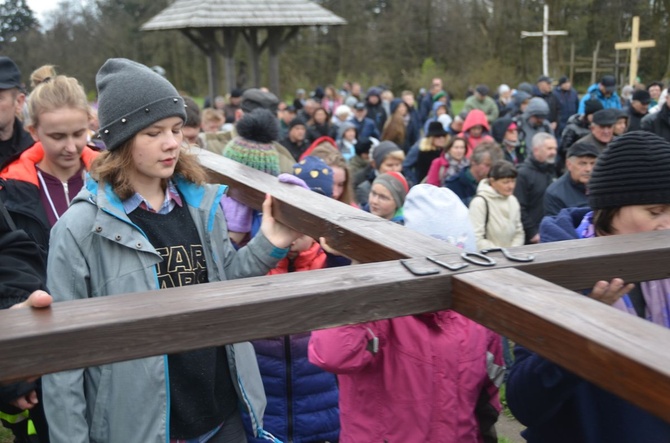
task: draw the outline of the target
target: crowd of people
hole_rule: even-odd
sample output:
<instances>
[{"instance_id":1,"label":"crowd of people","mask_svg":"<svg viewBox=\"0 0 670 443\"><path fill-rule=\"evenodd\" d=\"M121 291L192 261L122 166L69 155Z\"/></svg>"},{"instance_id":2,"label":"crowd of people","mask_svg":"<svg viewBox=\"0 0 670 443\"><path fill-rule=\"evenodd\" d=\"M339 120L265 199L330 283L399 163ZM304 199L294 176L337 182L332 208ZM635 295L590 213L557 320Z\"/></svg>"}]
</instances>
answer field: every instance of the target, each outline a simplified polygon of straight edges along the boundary
<instances>
[{"instance_id":1,"label":"crowd of people","mask_svg":"<svg viewBox=\"0 0 670 443\"><path fill-rule=\"evenodd\" d=\"M293 101L282 101L265 88L251 88L208 99L202 111L193 99L179 93L163 74L128 59L108 59L96 75L98 102L92 108L80 83L47 65L32 73L29 95L13 60L0 58L0 308L38 308L62 301L357 264L325 243L288 228L271 216L271 196L259 212L226 195L226 186L209 184L192 147L205 149L294 185L297 193L303 188L469 251L670 228L670 99L661 82L624 88L618 96L614 77L606 74L580 98L566 76L556 82L545 76L513 88L502 83L493 94L487 85L474 86L459 114L439 77L417 95L373 85L365 92L358 82L297 91ZM312 442L497 442L495 424L501 409L499 389L505 378L510 409L527 428L522 434L529 442L658 442L670 440L670 425L525 349L496 334L453 311L447 310L48 374L39 379L0 387L0 418L20 442ZM630 283L615 278L584 289L585 296L669 328L670 284L666 281Z\"/></svg>"}]
</instances>

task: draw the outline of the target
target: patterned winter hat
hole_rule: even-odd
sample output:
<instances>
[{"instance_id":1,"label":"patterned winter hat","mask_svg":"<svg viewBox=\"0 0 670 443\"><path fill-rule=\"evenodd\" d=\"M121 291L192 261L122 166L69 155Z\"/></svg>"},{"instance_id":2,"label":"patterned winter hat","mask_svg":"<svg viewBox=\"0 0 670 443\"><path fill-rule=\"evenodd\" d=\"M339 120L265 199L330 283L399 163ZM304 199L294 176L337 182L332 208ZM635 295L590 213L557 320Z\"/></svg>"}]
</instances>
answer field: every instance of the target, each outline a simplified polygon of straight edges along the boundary
<instances>
[{"instance_id":1,"label":"patterned winter hat","mask_svg":"<svg viewBox=\"0 0 670 443\"><path fill-rule=\"evenodd\" d=\"M333 191L333 171L324 161L317 157L309 156L303 159L298 163L294 164L293 169L293 175L303 180L311 190L324 195L328 197L332 197Z\"/></svg>"},{"instance_id":2,"label":"patterned winter hat","mask_svg":"<svg viewBox=\"0 0 670 443\"><path fill-rule=\"evenodd\" d=\"M259 171L278 176L280 172L279 155L272 143L278 139L278 123L272 112L262 108L258 108L244 115L238 122L236 127L238 135L229 142L224 149L222 155Z\"/></svg>"}]
</instances>

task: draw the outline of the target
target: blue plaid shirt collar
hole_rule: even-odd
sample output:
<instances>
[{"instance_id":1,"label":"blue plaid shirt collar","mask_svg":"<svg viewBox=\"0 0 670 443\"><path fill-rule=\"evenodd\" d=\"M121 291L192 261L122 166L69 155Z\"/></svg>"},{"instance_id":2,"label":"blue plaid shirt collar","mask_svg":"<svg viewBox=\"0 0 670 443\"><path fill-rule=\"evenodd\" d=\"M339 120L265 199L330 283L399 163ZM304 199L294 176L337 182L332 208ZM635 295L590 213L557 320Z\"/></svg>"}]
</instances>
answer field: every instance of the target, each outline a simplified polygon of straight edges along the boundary
<instances>
[{"instance_id":1,"label":"blue plaid shirt collar","mask_svg":"<svg viewBox=\"0 0 670 443\"><path fill-rule=\"evenodd\" d=\"M139 208L160 214L166 214L172 211L177 205L181 207L183 206L183 201L177 190L176 185L170 180L166 189L165 199L161 207L157 210L151 207L150 203L138 193L135 194L123 202L123 206L126 214L129 214L138 208Z\"/></svg>"}]
</instances>

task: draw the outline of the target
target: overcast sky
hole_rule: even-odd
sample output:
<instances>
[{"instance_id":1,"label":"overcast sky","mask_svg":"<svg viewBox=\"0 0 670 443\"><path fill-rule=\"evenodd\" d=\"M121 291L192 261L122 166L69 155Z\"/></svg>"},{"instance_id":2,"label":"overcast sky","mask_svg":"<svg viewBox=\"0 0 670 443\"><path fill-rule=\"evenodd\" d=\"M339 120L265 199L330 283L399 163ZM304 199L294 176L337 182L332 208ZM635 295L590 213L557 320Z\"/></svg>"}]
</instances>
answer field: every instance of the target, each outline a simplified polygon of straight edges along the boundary
<instances>
[{"instance_id":1,"label":"overcast sky","mask_svg":"<svg viewBox=\"0 0 670 443\"><path fill-rule=\"evenodd\" d=\"M45 13L47 13L51 11L57 7L57 3L52 0L27 0L28 5L33 11L40 22L43 22L44 17Z\"/></svg>"}]
</instances>

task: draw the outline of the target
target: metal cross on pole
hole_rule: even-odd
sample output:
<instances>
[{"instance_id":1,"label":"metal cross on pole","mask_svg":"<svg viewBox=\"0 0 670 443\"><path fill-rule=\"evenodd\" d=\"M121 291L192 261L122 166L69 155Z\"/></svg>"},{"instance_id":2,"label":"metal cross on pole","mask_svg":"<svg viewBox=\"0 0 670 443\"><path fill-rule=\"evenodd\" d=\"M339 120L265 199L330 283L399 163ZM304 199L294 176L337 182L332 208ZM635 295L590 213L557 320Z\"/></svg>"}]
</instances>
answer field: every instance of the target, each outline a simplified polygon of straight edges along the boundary
<instances>
[{"instance_id":1,"label":"metal cross on pole","mask_svg":"<svg viewBox=\"0 0 670 443\"><path fill-rule=\"evenodd\" d=\"M563 30L557 31L549 31L549 9L548 5L544 5L543 32L533 32L521 31L521 38L532 37L542 37L543 41L543 75L547 76L549 75L548 60L548 40L550 36L563 36L568 35L568 32Z\"/></svg>"},{"instance_id":2,"label":"metal cross on pole","mask_svg":"<svg viewBox=\"0 0 670 443\"><path fill-rule=\"evenodd\" d=\"M627 42L620 42L615 44L615 50L631 50L629 77L629 84L634 85L636 81L638 68L639 50L642 48L650 48L655 46L655 40L651 40L639 41L639 16L634 16L632 24L631 41Z\"/></svg>"}]
</instances>

